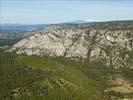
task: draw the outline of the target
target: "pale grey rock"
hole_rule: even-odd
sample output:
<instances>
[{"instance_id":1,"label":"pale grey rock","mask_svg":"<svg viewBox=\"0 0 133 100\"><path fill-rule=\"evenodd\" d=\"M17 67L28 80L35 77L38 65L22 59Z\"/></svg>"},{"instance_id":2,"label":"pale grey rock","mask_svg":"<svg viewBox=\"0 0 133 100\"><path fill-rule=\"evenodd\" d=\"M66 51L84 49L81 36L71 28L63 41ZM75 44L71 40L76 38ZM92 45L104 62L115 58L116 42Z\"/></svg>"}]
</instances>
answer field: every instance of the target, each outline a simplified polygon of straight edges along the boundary
<instances>
[{"instance_id":1,"label":"pale grey rock","mask_svg":"<svg viewBox=\"0 0 133 100\"><path fill-rule=\"evenodd\" d=\"M118 67L128 66L129 67L133 66L133 25L128 26L124 26L114 27L110 25L108 26L93 26L81 25L77 26L71 25L58 25L53 26L55 25L48 27L47 29L43 29L34 33L34 34L22 40L13 46L11 50L16 51L17 54L22 54L24 53L28 55L37 55L41 56L45 55L52 56L61 56L73 58L79 58L88 59L88 61L99 61L104 63L108 65L112 65Z\"/></svg>"}]
</instances>

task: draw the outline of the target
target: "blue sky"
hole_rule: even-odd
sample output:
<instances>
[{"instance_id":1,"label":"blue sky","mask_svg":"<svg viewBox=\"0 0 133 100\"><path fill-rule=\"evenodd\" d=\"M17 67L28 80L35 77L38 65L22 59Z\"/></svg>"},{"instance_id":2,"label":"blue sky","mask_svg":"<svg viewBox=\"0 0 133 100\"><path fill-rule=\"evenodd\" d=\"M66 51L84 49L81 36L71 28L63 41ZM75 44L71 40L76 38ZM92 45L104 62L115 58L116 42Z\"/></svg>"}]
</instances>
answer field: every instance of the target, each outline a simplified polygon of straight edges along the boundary
<instances>
[{"instance_id":1,"label":"blue sky","mask_svg":"<svg viewBox=\"0 0 133 100\"><path fill-rule=\"evenodd\" d=\"M0 0L0 23L12 23L31 24L45 24L54 23L67 22L77 20L97 21L101 21L120 20L129 20L133 19L133 0Z\"/></svg>"}]
</instances>

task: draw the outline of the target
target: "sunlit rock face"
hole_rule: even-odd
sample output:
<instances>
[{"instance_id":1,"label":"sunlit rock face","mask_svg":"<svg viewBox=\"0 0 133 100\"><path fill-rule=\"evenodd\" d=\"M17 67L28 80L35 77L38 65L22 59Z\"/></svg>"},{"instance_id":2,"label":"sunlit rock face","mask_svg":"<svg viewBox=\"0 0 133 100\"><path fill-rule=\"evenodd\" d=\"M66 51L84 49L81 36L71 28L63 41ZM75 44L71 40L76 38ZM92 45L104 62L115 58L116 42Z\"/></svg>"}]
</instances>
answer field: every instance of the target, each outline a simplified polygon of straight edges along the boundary
<instances>
[{"instance_id":1,"label":"sunlit rock face","mask_svg":"<svg viewBox=\"0 0 133 100\"><path fill-rule=\"evenodd\" d=\"M29 55L37 55L41 56L45 55L52 56L61 56L73 58L79 58L86 59L91 62L92 61L97 61L102 62L108 65L111 65L119 67L127 66L132 67L133 65L133 22L129 24L124 22L123 21L120 25L119 23L121 22L116 22L116 24L113 24L109 22L105 22L107 23L84 24L74 25L56 25L50 26L46 29L44 29L34 32L34 34L22 40L13 46L12 50L15 50L17 54L24 54L22 53Z\"/></svg>"}]
</instances>

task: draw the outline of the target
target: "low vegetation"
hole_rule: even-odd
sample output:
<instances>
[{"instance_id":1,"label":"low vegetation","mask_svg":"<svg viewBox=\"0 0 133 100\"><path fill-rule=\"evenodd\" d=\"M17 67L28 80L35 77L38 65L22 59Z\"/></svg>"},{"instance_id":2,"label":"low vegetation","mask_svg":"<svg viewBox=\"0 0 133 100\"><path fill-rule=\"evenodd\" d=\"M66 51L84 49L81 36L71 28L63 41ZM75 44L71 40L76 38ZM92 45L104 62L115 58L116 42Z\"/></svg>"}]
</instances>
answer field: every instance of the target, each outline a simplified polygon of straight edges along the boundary
<instances>
[{"instance_id":1,"label":"low vegetation","mask_svg":"<svg viewBox=\"0 0 133 100\"><path fill-rule=\"evenodd\" d=\"M133 81L132 78L133 74L133 70L125 69L121 69L117 70L110 66L108 66L108 67L103 64L97 62L93 63L89 63L86 61L75 61L68 59L70 58L57 57L53 58L47 57L29 56L23 55L17 55L13 53L7 53L2 50L0 50L0 100L112 100L112 97L119 98L130 97L131 99L132 95L131 93L126 94L118 93L114 91L105 92L105 90L109 89L113 86L112 85L110 81L111 80L113 75L117 75L118 74L128 78L131 81Z\"/></svg>"},{"instance_id":2,"label":"low vegetation","mask_svg":"<svg viewBox=\"0 0 133 100\"><path fill-rule=\"evenodd\" d=\"M16 43L22 39L19 38L15 38L11 39L0 39L0 46L11 46L15 44Z\"/></svg>"}]
</instances>

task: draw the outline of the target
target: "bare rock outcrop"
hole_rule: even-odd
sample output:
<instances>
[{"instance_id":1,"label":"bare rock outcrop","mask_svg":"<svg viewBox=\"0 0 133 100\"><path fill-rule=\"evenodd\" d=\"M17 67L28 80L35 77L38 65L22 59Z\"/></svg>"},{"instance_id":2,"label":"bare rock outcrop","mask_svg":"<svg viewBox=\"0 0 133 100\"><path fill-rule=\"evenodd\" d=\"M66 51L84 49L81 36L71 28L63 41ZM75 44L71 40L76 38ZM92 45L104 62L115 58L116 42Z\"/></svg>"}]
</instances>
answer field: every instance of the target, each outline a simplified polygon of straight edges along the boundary
<instances>
[{"instance_id":1,"label":"bare rock outcrop","mask_svg":"<svg viewBox=\"0 0 133 100\"><path fill-rule=\"evenodd\" d=\"M89 61L99 61L104 63L108 65L112 65L117 67L121 67L125 66L129 67L133 67L133 23L127 24L129 23L122 22L124 23L117 22L117 24L112 24L111 22L108 22L104 23L85 24L73 25L56 25L50 26L46 29L43 29L39 31L34 32L34 34L22 40L16 44L12 47L12 50L16 51L17 54L24 54L22 53L29 55L36 55L43 56L41 55L56 56L63 56L73 58L81 58L86 59Z\"/></svg>"}]
</instances>

